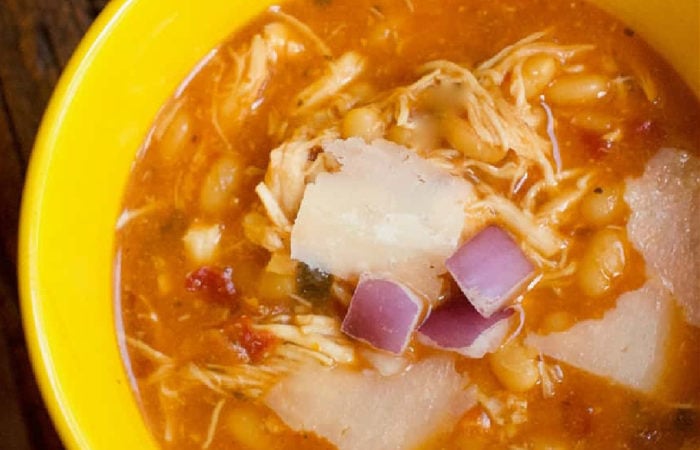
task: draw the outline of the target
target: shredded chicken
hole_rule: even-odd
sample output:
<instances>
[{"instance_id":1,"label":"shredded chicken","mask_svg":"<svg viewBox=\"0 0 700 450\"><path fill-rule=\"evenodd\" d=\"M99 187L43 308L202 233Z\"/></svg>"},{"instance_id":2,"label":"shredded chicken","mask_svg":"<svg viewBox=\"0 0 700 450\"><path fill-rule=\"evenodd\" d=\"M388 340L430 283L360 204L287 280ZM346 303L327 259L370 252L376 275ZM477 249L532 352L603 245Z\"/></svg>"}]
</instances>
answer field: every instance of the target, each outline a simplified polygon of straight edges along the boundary
<instances>
[{"instance_id":1,"label":"shredded chicken","mask_svg":"<svg viewBox=\"0 0 700 450\"><path fill-rule=\"evenodd\" d=\"M306 24L295 17L282 11L278 8L275 8L270 11L276 16L283 20L295 28L296 30L313 43L324 57L331 57L332 53L327 44Z\"/></svg>"},{"instance_id":2,"label":"shredded chicken","mask_svg":"<svg viewBox=\"0 0 700 450\"><path fill-rule=\"evenodd\" d=\"M295 27L299 33L319 46L324 55L330 54L324 43L304 25L295 18L281 12L275 14L285 22L273 22L267 25L260 34L256 34L251 40L249 45L229 54L234 66L228 73L221 72L216 78L215 92L213 96L212 121L217 132L230 149L231 146L227 136L227 130L235 129L253 111L259 106L263 90L271 75L271 68L279 59L281 54L288 56L303 52L305 48L301 42L291 38L290 26Z\"/></svg>"},{"instance_id":3,"label":"shredded chicken","mask_svg":"<svg viewBox=\"0 0 700 450\"><path fill-rule=\"evenodd\" d=\"M362 72L364 58L352 51L329 63L326 73L298 94L292 112L309 117L324 118L307 122L295 129L286 129L284 134L289 137L272 151L264 182L266 187L259 186L258 193L277 236L284 241L288 241L288 225L294 221L306 187L319 173L335 170L337 163L323 153L324 142L337 138L345 109L323 107L334 98L346 105L371 105L384 122L383 129L399 126L407 130L419 130L423 125L420 98L427 91L439 86L456 86L455 100L480 142L512 152L512 157L496 163L465 157L453 149L426 149L419 146L413 149L429 161L453 174L463 176L474 181L482 197L469 208L474 219L473 225L499 221L525 240L528 254L541 265L550 267L566 256L567 246L560 229L572 215L594 177L591 173L562 173L558 147L552 133L544 133L538 125L541 120L524 96L521 70L523 62L532 55L545 54L553 57L561 64L565 64L576 55L593 47L586 45L565 46L544 41L547 32L540 32L527 37L506 48L473 70L449 61L439 60L424 64L418 71L423 75L410 85L402 86L374 95L370 103L367 98L355 98L346 89ZM508 182L508 190L495 189L503 182ZM505 92L502 88L506 81L510 84ZM528 179L539 179L536 183L528 183ZM547 130L553 126L548 117ZM547 106L535 103L536 109ZM567 183L568 187L562 190L562 183ZM520 201L512 198L518 193Z\"/></svg>"},{"instance_id":4,"label":"shredded chicken","mask_svg":"<svg viewBox=\"0 0 700 450\"><path fill-rule=\"evenodd\" d=\"M208 428L207 432L207 436L202 446L204 450L208 449L213 441L219 420L220 413L225 403L225 399L221 399L214 407Z\"/></svg>"},{"instance_id":5,"label":"shredded chicken","mask_svg":"<svg viewBox=\"0 0 700 450\"><path fill-rule=\"evenodd\" d=\"M482 63L476 70L477 77L486 85L501 86L507 75L511 74L512 78L510 86L510 93L516 101L516 107L520 110L529 110L529 104L526 98L524 84L522 78L522 66L528 57L538 54L543 54L553 56L563 65L570 59L579 53L592 50L594 47L590 45L573 45L567 46L541 41L548 33L544 31L529 35L512 45L504 48L490 59Z\"/></svg>"},{"instance_id":6,"label":"shredded chicken","mask_svg":"<svg viewBox=\"0 0 700 450\"><path fill-rule=\"evenodd\" d=\"M428 63L421 68L425 70L431 70L434 78L442 83L462 84L467 87L462 100L470 124L481 140L488 144L515 151L519 156L540 166L546 179L553 183L554 171L551 160L550 143L536 132L523 118L523 111L518 110L514 105L504 98L499 89L489 89L484 85L480 83L476 75L466 68L449 61L440 60Z\"/></svg>"},{"instance_id":7,"label":"shredded chicken","mask_svg":"<svg viewBox=\"0 0 700 450\"><path fill-rule=\"evenodd\" d=\"M154 362L160 364L168 364L172 361L170 357L155 349L150 346L141 340L137 339L133 337L127 336L126 339L126 343L132 348L138 351L143 355Z\"/></svg>"},{"instance_id":8,"label":"shredded chicken","mask_svg":"<svg viewBox=\"0 0 700 450\"><path fill-rule=\"evenodd\" d=\"M589 172L579 178L573 188L567 189L541 206L537 212L538 222L556 226L566 223L571 219L578 205L585 194L590 190L593 180L593 173Z\"/></svg>"},{"instance_id":9,"label":"shredded chicken","mask_svg":"<svg viewBox=\"0 0 700 450\"><path fill-rule=\"evenodd\" d=\"M490 213L494 215L505 223L509 229L515 232L530 246L537 252L547 257L553 256L565 247L565 241L556 230L552 228L545 223L540 223L529 212L521 210L518 206L505 198L500 196L493 195L484 199L483 202L474 206L474 211L479 211L479 208L487 210L486 214Z\"/></svg>"},{"instance_id":10,"label":"shredded chicken","mask_svg":"<svg viewBox=\"0 0 700 450\"><path fill-rule=\"evenodd\" d=\"M309 157L312 147L320 144L317 139L309 141L288 141L270 152L270 160L265 182L274 197L278 203L280 208L288 218L294 218L301 202L306 183L305 176L305 170L310 164Z\"/></svg>"},{"instance_id":11,"label":"shredded chicken","mask_svg":"<svg viewBox=\"0 0 700 450\"><path fill-rule=\"evenodd\" d=\"M353 353L350 348L338 344L322 334L318 333L308 333L302 330L305 327L298 327L293 325L277 324L270 324L268 325L257 325L256 329L273 333L281 339L304 348L313 349L322 354L340 362L348 362L353 360Z\"/></svg>"},{"instance_id":12,"label":"shredded chicken","mask_svg":"<svg viewBox=\"0 0 700 450\"><path fill-rule=\"evenodd\" d=\"M263 37L259 34L254 36L247 49L231 54L233 61L233 74L221 73L218 78L214 99L216 103L212 110L212 122L223 141L231 147L225 131L240 123L251 111L253 106L260 96L263 87L269 76L269 62L277 59L273 49L269 47ZM226 123L226 128L222 127L222 123Z\"/></svg>"},{"instance_id":13,"label":"shredded chicken","mask_svg":"<svg viewBox=\"0 0 700 450\"><path fill-rule=\"evenodd\" d=\"M295 113L300 114L306 112L337 94L345 87L355 80L364 70L365 62L364 58L356 52L347 52L336 60L329 62L327 72L323 77L318 79L297 95L294 101L296 108Z\"/></svg>"},{"instance_id":14,"label":"shredded chicken","mask_svg":"<svg viewBox=\"0 0 700 450\"><path fill-rule=\"evenodd\" d=\"M299 367L312 363L328 366L339 364L352 365L356 359L355 351L350 339L341 332L339 320L331 317L311 314L303 314L292 316L280 315L272 318L267 322L253 326L256 330L269 332L281 341L264 360L257 364L243 363L227 366L211 364L202 365L191 362L184 364L178 364L170 357L135 338L127 337L127 344L153 362L157 367L147 378L147 383L160 383L162 393L167 396L169 391L164 383L168 380L187 381L195 386L203 385L225 398L235 394L243 395L253 398L261 396L282 376ZM187 385L179 388L186 389Z\"/></svg>"},{"instance_id":15,"label":"shredded chicken","mask_svg":"<svg viewBox=\"0 0 700 450\"><path fill-rule=\"evenodd\" d=\"M251 242L264 248L272 253L280 251L285 248L284 238L286 237L286 232L282 229L271 224L270 219L254 210L243 217L243 231L246 238Z\"/></svg>"},{"instance_id":16,"label":"shredded chicken","mask_svg":"<svg viewBox=\"0 0 700 450\"><path fill-rule=\"evenodd\" d=\"M527 400L514 394L506 393L500 393L497 395L489 395L480 390L477 390L477 398L480 405L487 413L494 424L502 426L507 424L518 425L525 423L527 420L527 410L528 404Z\"/></svg>"},{"instance_id":17,"label":"shredded chicken","mask_svg":"<svg viewBox=\"0 0 700 450\"><path fill-rule=\"evenodd\" d=\"M255 191L258 195L266 211L268 216L274 225L286 232L289 232L291 228L291 224L281 207L270 191L266 184L261 182L256 186Z\"/></svg>"},{"instance_id":18,"label":"shredded chicken","mask_svg":"<svg viewBox=\"0 0 700 450\"><path fill-rule=\"evenodd\" d=\"M193 261L199 264L205 263L212 259L216 253L221 237L221 227L217 224L209 225L193 224L188 230L183 237L183 242L189 258Z\"/></svg>"},{"instance_id":19,"label":"shredded chicken","mask_svg":"<svg viewBox=\"0 0 700 450\"><path fill-rule=\"evenodd\" d=\"M561 383L563 380L563 372L561 368L558 364L547 364L544 359L544 355L540 355L537 364L543 396L545 398L550 398L554 396L555 392L555 383Z\"/></svg>"}]
</instances>

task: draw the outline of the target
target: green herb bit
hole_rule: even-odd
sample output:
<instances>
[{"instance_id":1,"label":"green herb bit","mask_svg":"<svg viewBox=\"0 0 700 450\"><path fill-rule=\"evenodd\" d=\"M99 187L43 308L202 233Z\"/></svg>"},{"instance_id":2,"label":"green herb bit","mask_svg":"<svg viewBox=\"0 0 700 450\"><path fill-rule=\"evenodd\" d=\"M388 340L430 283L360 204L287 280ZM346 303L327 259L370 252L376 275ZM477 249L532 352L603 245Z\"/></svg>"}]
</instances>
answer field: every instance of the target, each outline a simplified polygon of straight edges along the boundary
<instances>
[{"instance_id":1,"label":"green herb bit","mask_svg":"<svg viewBox=\"0 0 700 450\"><path fill-rule=\"evenodd\" d=\"M300 262L296 267L296 287L297 295L314 303L322 302L328 299L330 295L330 290L333 280L332 275L320 270L310 268L307 264Z\"/></svg>"}]
</instances>

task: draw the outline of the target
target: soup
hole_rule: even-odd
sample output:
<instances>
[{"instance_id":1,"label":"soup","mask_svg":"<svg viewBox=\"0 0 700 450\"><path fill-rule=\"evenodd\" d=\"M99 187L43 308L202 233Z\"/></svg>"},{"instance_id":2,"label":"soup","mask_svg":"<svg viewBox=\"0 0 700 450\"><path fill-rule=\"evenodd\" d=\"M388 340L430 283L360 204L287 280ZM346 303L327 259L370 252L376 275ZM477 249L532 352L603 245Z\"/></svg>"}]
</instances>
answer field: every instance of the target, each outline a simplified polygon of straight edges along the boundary
<instances>
[{"instance_id":1,"label":"soup","mask_svg":"<svg viewBox=\"0 0 700 450\"><path fill-rule=\"evenodd\" d=\"M462 449L699 448L700 437L700 296L699 274L700 105L672 69L630 29L585 2L441 0L294 0L268 10L209 54L160 112L133 167L117 227L116 294L124 360L146 420L163 448L280 449Z\"/></svg>"}]
</instances>

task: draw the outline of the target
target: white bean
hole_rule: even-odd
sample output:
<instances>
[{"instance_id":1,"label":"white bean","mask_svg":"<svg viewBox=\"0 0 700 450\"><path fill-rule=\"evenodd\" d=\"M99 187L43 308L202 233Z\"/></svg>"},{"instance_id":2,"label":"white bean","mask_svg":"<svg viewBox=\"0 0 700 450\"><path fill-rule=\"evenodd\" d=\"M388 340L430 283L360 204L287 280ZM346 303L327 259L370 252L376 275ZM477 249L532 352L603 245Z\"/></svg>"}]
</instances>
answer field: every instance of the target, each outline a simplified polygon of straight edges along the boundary
<instances>
[{"instance_id":1,"label":"white bean","mask_svg":"<svg viewBox=\"0 0 700 450\"><path fill-rule=\"evenodd\" d=\"M360 107L350 110L343 119L341 131L343 138L355 137L359 137L368 142L382 136L384 125L379 113L375 109L367 107Z\"/></svg>"},{"instance_id":2,"label":"white bean","mask_svg":"<svg viewBox=\"0 0 700 450\"><path fill-rule=\"evenodd\" d=\"M509 390L515 392L524 392L534 387L539 378L539 374L536 359L537 353L533 350L515 342L512 342L489 356L489 362L492 371L501 384Z\"/></svg>"},{"instance_id":3,"label":"white bean","mask_svg":"<svg viewBox=\"0 0 700 450\"><path fill-rule=\"evenodd\" d=\"M552 80L556 74L557 64L554 58L545 54L537 54L530 57L523 63L522 70L522 74L526 97L530 99L540 94L544 89Z\"/></svg>"},{"instance_id":4,"label":"white bean","mask_svg":"<svg viewBox=\"0 0 700 450\"><path fill-rule=\"evenodd\" d=\"M579 286L584 293L591 297L600 297L610 290L624 273L627 259L627 248L621 231L613 228L605 228L595 233L591 238L586 248L577 272L577 278Z\"/></svg>"},{"instance_id":5,"label":"white bean","mask_svg":"<svg viewBox=\"0 0 700 450\"><path fill-rule=\"evenodd\" d=\"M545 333L558 332L563 331L570 327L575 321L574 315L566 311L555 311L547 314L544 318L540 327L542 332Z\"/></svg>"},{"instance_id":6,"label":"white bean","mask_svg":"<svg viewBox=\"0 0 700 450\"><path fill-rule=\"evenodd\" d=\"M373 96L376 92L376 89L370 84L366 82L359 82L352 85L347 88L347 93L355 99L360 100L366 100Z\"/></svg>"},{"instance_id":7,"label":"white bean","mask_svg":"<svg viewBox=\"0 0 700 450\"><path fill-rule=\"evenodd\" d=\"M597 187L585 195L581 202L580 211L584 220L588 223L597 227L602 227L616 222L621 220L625 211L625 205L622 192L622 187L616 184Z\"/></svg>"},{"instance_id":8,"label":"white bean","mask_svg":"<svg viewBox=\"0 0 700 450\"><path fill-rule=\"evenodd\" d=\"M423 150L433 149L439 146L440 140L438 127L429 120L418 122L415 128L409 128L395 125L390 128L387 133L387 139L410 148L417 148Z\"/></svg>"},{"instance_id":9,"label":"white bean","mask_svg":"<svg viewBox=\"0 0 700 450\"><path fill-rule=\"evenodd\" d=\"M234 443L243 448L253 450L260 450L274 448L274 439L265 428L265 418L262 412L259 411L252 407L241 406L230 411L225 419L223 427L233 439Z\"/></svg>"},{"instance_id":10,"label":"white bean","mask_svg":"<svg viewBox=\"0 0 700 450\"><path fill-rule=\"evenodd\" d=\"M273 300L283 300L289 298L290 295L294 293L295 287L295 278L294 274L280 274L267 271L263 271L258 282L258 294L262 299Z\"/></svg>"},{"instance_id":11,"label":"white bean","mask_svg":"<svg viewBox=\"0 0 700 450\"><path fill-rule=\"evenodd\" d=\"M607 94L609 86L608 79L602 75L585 73L577 73L562 76L554 80L545 91L545 96L548 102L556 105L565 106L572 106L592 103L603 97Z\"/></svg>"},{"instance_id":12,"label":"white bean","mask_svg":"<svg viewBox=\"0 0 700 450\"><path fill-rule=\"evenodd\" d=\"M453 148L459 151L468 158L489 163L494 163L500 161L506 155L507 150L501 147L494 146L482 141L468 122L455 116L448 116L443 119L442 126L442 131L445 138Z\"/></svg>"},{"instance_id":13,"label":"white bean","mask_svg":"<svg viewBox=\"0 0 700 450\"><path fill-rule=\"evenodd\" d=\"M575 115L571 120L572 124L584 130L599 134L603 134L612 131L615 124L615 118L610 114L594 111L587 111Z\"/></svg>"},{"instance_id":14,"label":"white bean","mask_svg":"<svg viewBox=\"0 0 700 450\"><path fill-rule=\"evenodd\" d=\"M399 126L392 126L387 133L387 139L399 144L409 147L414 141L414 134L413 130L405 127Z\"/></svg>"},{"instance_id":15,"label":"white bean","mask_svg":"<svg viewBox=\"0 0 700 450\"><path fill-rule=\"evenodd\" d=\"M200 205L203 211L210 214L218 214L223 212L240 184L241 172L241 163L238 158L231 155L224 155L217 160L211 167L208 173L203 181L200 193Z\"/></svg>"},{"instance_id":16,"label":"white bean","mask_svg":"<svg viewBox=\"0 0 700 450\"><path fill-rule=\"evenodd\" d=\"M169 123L164 125L164 130L160 132L156 132L156 138L160 138L157 143L159 153L166 161L170 161L174 160L182 149L187 145L191 138L192 119L184 106L180 106L178 110L172 115Z\"/></svg>"}]
</instances>

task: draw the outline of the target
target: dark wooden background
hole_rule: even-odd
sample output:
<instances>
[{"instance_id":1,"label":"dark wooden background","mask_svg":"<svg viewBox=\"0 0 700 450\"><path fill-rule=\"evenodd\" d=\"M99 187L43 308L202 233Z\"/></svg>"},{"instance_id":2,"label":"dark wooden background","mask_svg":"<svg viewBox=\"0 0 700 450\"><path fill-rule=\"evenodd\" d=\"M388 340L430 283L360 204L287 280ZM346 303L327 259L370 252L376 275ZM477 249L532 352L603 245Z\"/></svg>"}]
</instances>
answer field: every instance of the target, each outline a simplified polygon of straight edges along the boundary
<instances>
[{"instance_id":1,"label":"dark wooden background","mask_svg":"<svg viewBox=\"0 0 700 450\"><path fill-rule=\"evenodd\" d=\"M44 109L61 72L84 33L108 0L0 0L0 332L0 449L7 450L48 449L62 449L61 444L51 424L38 391L28 359L19 312L16 277L17 224L23 180L35 136Z\"/></svg>"}]
</instances>

